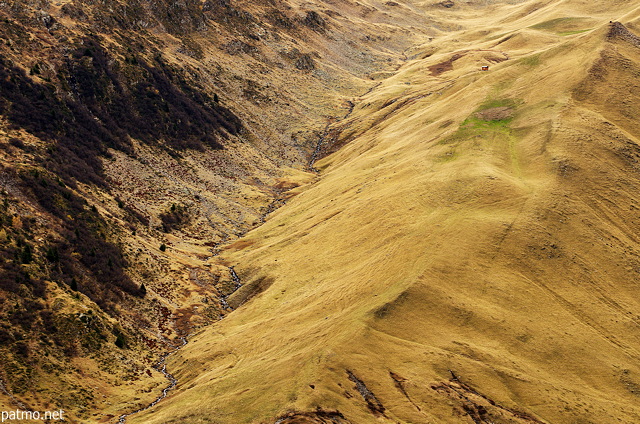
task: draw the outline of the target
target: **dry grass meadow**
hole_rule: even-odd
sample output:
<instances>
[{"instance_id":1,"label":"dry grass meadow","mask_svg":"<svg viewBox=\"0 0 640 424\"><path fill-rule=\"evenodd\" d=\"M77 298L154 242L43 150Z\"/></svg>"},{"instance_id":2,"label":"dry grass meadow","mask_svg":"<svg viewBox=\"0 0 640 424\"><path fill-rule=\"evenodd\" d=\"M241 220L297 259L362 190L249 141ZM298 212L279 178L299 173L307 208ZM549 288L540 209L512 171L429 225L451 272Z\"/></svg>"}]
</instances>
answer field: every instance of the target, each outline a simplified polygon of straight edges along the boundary
<instances>
[{"instance_id":1,"label":"dry grass meadow","mask_svg":"<svg viewBox=\"0 0 640 424\"><path fill-rule=\"evenodd\" d=\"M640 96L640 8L634 2L551 1L461 2L447 9L424 2L400 2L402 6L438 15L460 27L423 40L407 52L408 61L358 100L352 114L332 127L341 149L316 163L321 175L291 193L291 198L264 223L222 253L222 261L234 266L245 285L229 299L240 307L223 321L196 334L168 363L180 382L176 391L152 410L130 418L130 423L273 423L381 423L640 423L640 246L640 126L637 119Z\"/></svg>"}]
</instances>

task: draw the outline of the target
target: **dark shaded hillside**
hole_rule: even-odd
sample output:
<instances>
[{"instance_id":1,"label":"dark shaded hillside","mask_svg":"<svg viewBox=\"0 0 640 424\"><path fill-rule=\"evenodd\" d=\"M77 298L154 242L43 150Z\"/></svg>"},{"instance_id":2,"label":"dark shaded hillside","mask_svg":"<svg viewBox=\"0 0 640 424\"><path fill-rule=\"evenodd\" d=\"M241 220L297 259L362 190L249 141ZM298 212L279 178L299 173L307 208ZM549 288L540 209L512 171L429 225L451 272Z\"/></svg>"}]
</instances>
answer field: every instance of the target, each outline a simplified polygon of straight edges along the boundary
<instances>
[{"instance_id":1,"label":"dark shaded hillside","mask_svg":"<svg viewBox=\"0 0 640 424\"><path fill-rule=\"evenodd\" d=\"M191 86L158 55L151 65L133 55L123 63L116 61L96 40L88 39L82 41L66 59L62 68L57 69L57 75L44 83L36 83L22 71L0 56L0 86L2 93L0 112L14 125L53 143L45 160L49 168L68 182L75 180L103 185L99 155L105 155L108 148L131 152L130 138L136 138L147 143L158 144L164 140L166 147L177 150L186 149L222 148L221 140L240 131L242 127L240 121L232 112L216 103L213 99ZM40 73L39 67L33 67L32 74Z\"/></svg>"},{"instance_id":2,"label":"dark shaded hillside","mask_svg":"<svg viewBox=\"0 0 640 424\"><path fill-rule=\"evenodd\" d=\"M172 64L137 31L147 15L133 3L113 14L106 13L109 6L96 7L88 2L67 3L62 13L81 22L95 21L107 33L118 32L119 44L91 31L77 33L57 23L55 18L34 8L47 7L48 3L15 2L0 9L0 115L6 132L18 135L2 146L3 207L0 216L0 363L0 384L16 396L35 389L43 378L67 369L74 359L90 357L106 360L102 368L109 375L135 379L142 371L143 363L153 359L154 352L142 350L142 343L151 343L140 333L141 327L159 324L134 316L155 307L156 299L145 299L146 287L131 278L131 263L116 235L149 224L148 218L118 200L129 227L119 229L88 201L80 186L97 187L107 193L111 191L102 163L111 156L110 149L135 157L134 141L158 148L178 158L183 151L223 150L225 141L243 132L241 120L180 68ZM61 407L74 410L80 405L91 406L93 399L79 386L66 387L62 382L61 394L53 395ZM172 15L171 1L162 3L167 7L154 9L168 21ZM192 30L179 19L169 30L187 32ZM128 365L116 358L124 348L131 358ZM80 313L69 313L69 309L86 310Z\"/></svg>"}]
</instances>

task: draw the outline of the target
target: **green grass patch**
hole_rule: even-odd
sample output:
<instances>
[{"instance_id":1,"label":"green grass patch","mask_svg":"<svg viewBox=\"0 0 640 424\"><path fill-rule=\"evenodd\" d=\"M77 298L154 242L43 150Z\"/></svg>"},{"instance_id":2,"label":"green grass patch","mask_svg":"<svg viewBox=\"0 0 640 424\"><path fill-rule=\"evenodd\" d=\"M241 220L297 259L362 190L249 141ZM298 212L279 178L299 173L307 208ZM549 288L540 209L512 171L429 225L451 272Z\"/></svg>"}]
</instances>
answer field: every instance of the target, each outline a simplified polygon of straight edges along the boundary
<instances>
[{"instance_id":1,"label":"green grass patch","mask_svg":"<svg viewBox=\"0 0 640 424\"><path fill-rule=\"evenodd\" d=\"M588 28L590 29L575 30L573 31L559 32L558 35L564 36L568 36L582 33L587 32L592 30L594 28Z\"/></svg>"},{"instance_id":2,"label":"green grass patch","mask_svg":"<svg viewBox=\"0 0 640 424\"><path fill-rule=\"evenodd\" d=\"M524 57L520 59L519 59L518 63L531 68L538 66L541 62L541 54L539 53L535 54Z\"/></svg>"},{"instance_id":3,"label":"green grass patch","mask_svg":"<svg viewBox=\"0 0 640 424\"><path fill-rule=\"evenodd\" d=\"M489 139L501 134L507 136L511 134L510 124L514 117L512 116L502 119L495 119L489 120L480 118L477 113L496 108L506 107L514 109L523 102L517 100L508 98L498 99L493 98L485 101L466 119L461 124L456 132L440 140L437 144L446 145L453 144L461 141L475 139Z\"/></svg>"},{"instance_id":4,"label":"green grass patch","mask_svg":"<svg viewBox=\"0 0 640 424\"><path fill-rule=\"evenodd\" d=\"M503 107L516 108L521 102L517 100L508 98L497 99L495 98L485 100L482 104L481 102L480 106L473 112L475 113L494 108Z\"/></svg>"},{"instance_id":5,"label":"green grass patch","mask_svg":"<svg viewBox=\"0 0 640 424\"><path fill-rule=\"evenodd\" d=\"M462 122L458 130L454 133L440 140L437 144L445 145L454 144L462 141L475 139L478 138L492 138L498 133L508 135L511 130L509 125L513 118L489 121L480 119L474 116L471 116Z\"/></svg>"},{"instance_id":6,"label":"green grass patch","mask_svg":"<svg viewBox=\"0 0 640 424\"><path fill-rule=\"evenodd\" d=\"M511 124L515 117L514 111L525 102L521 100L509 98L496 98L490 97L482 103L459 126L455 132L439 140L438 144L442 146L442 150L434 158L434 164L445 164L465 157L470 157L474 155L486 155L489 160L495 160L499 163L504 163L505 169L518 177L522 176L521 164L518 152L518 142L522 136L521 129L512 129Z\"/></svg>"},{"instance_id":7,"label":"green grass patch","mask_svg":"<svg viewBox=\"0 0 640 424\"><path fill-rule=\"evenodd\" d=\"M482 131L486 130L493 131L499 131L501 132L506 131L510 131L509 125L513 118L512 117L498 120L485 120L475 117L468 117L461 125L461 128L466 128L475 131Z\"/></svg>"},{"instance_id":8,"label":"green grass patch","mask_svg":"<svg viewBox=\"0 0 640 424\"><path fill-rule=\"evenodd\" d=\"M574 23L580 20L580 18L565 17L563 18L558 18L542 22L538 24L531 26L530 28L541 30L554 31L558 29L562 26L568 24Z\"/></svg>"},{"instance_id":9,"label":"green grass patch","mask_svg":"<svg viewBox=\"0 0 640 424\"><path fill-rule=\"evenodd\" d=\"M555 33L562 36L566 36L589 31L594 28L585 29L584 27L590 24L593 24L593 21L587 18L566 17L564 18L558 18L547 21L532 26L529 28Z\"/></svg>"}]
</instances>

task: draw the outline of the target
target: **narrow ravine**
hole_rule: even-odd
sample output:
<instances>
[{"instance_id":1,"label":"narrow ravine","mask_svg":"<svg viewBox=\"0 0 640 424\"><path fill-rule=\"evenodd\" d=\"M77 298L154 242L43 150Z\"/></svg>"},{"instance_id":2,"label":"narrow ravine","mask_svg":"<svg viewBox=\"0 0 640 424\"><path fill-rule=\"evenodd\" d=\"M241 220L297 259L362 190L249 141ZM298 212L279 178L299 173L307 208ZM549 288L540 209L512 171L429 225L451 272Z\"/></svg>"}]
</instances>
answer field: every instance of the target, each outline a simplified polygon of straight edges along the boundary
<instances>
[{"instance_id":1,"label":"narrow ravine","mask_svg":"<svg viewBox=\"0 0 640 424\"><path fill-rule=\"evenodd\" d=\"M163 389L161 393L156 399L146 406L134 411L120 416L117 422L119 424L125 424L128 417L151 408L157 404L167 396L170 391L176 387L178 380L171 374L167 371L166 362L167 358L178 351L182 348L187 345L189 335L179 338L183 344L175 348L172 351L165 353L154 367L157 370L162 373L169 382L169 384Z\"/></svg>"},{"instance_id":2,"label":"narrow ravine","mask_svg":"<svg viewBox=\"0 0 640 424\"><path fill-rule=\"evenodd\" d=\"M320 172L313 166L317 160L321 150L329 133L329 127L335 122L329 121L326 125L323 131L323 134L319 137L318 141L309 161L308 170L315 173Z\"/></svg>"},{"instance_id":3,"label":"narrow ravine","mask_svg":"<svg viewBox=\"0 0 640 424\"><path fill-rule=\"evenodd\" d=\"M357 103L353 101L348 101L349 105L346 113L341 117L336 117L329 120L326 125L321 136L319 138L309 160L307 170L316 174L320 171L314 167L315 162L317 161L324 145L331 131L331 125L338 124L347 119L351 116ZM373 85L362 94L357 97L361 100L365 96L371 93L381 85L385 81L382 80ZM402 59L392 72L394 75L405 65L408 60L405 50L402 54Z\"/></svg>"},{"instance_id":4,"label":"narrow ravine","mask_svg":"<svg viewBox=\"0 0 640 424\"><path fill-rule=\"evenodd\" d=\"M14 396L12 392L11 392L2 378L0 378L0 392L1 392L8 396L8 397L16 406L22 410L27 411L33 411L33 409L29 407Z\"/></svg>"},{"instance_id":5,"label":"narrow ravine","mask_svg":"<svg viewBox=\"0 0 640 424\"><path fill-rule=\"evenodd\" d=\"M162 355L159 361L155 364L153 368L162 373L167 380L168 384L157 398L147 405L129 413L123 414L119 417L117 424L126 424L127 418L139 413L147 410L153 407L168 396L169 392L177 386L178 382L177 378L167 371L167 366L166 362L169 357L177 352L188 344L188 338L193 334L189 334L179 338L182 343L181 345L176 347L172 350ZM227 302L227 298L237 291L242 285L241 281L233 267L228 267L232 279L234 283L234 288L232 292L226 295L221 296L220 299L221 306L227 311L233 311L233 309ZM224 319L225 315L221 313L220 315L220 319Z\"/></svg>"},{"instance_id":6,"label":"narrow ravine","mask_svg":"<svg viewBox=\"0 0 640 424\"><path fill-rule=\"evenodd\" d=\"M169 383L155 400L146 406L137 410L120 416L117 424L125 424L128 417L147 410L153 407L169 395L167 394L177 386L178 381L172 374L167 371L166 362L167 358L174 354L187 345L190 334L185 337L181 337L182 345L164 354L154 368L163 374ZM355 107L356 103L349 101L349 107L344 115L328 121L323 131L318 140L309 160L307 167L310 172L320 173L313 165L318 160L322 150L331 132L331 127L345 120L351 116ZM234 284L233 290L229 293L220 295L219 300L222 310L220 314L220 320L225 317L224 311L230 312L234 310L228 303L228 298L240 289L243 285L233 266L227 267ZM287 203L278 196L268 207L266 212L261 215L260 224L264 223L268 215L275 210ZM365 96L377 88L383 82L379 82L371 87L359 97ZM396 67L396 71L401 68L406 61L406 54L403 62ZM220 252L214 252L215 257Z\"/></svg>"},{"instance_id":7,"label":"narrow ravine","mask_svg":"<svg viewBox=\"0 0 640 424\"><path fill-rule=\"evenodd\" d=\"M234 267L228 267L231 276L234 283L234 288L232 292L226 295L220 295L220 302L223 309L227 311L231 311L234 309L228 304L227 300L232 294L242 287L242 284L240 279L236 272L235 273ZM224 315L221 311L220 319L224 319Z\"/></svg>"}]
</instances>

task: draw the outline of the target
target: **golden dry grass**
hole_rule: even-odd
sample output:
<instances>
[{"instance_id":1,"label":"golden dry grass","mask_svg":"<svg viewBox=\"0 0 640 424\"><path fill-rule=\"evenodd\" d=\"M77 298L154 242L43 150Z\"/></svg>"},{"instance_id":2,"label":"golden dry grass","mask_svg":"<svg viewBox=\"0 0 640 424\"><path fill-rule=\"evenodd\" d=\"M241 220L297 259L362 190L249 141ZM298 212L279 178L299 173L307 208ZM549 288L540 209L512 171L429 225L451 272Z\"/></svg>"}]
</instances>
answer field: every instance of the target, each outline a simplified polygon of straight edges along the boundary
<instances>
[{"instance_id":1,"label":"golden dry grass","mask_svg":"<svg viewBox=\"0 0 640 424\"><path fill-rule=\"evenodd\" d=\"M640 231L639 126L635 113L639 107L640 49L624 38L609 37L611 17L626 16L629 28L637 27L638 8L623 1L605 5L577 0L467 6L456 15L463 29L417 49L436 53L412 60L363 99L343 124L347 146L316 164L323 174L222 257L236 269L246 284L235 296L238 301L258 287L263 290L220 323L197 334L188 345L168 362L181 384L171 396L150 411L131 418L131 423L270 423L290 411L339 410L349 423L617 423L640 422L640 267L638 237ZM578 10L594 30L576 34L530 28L564 17L574 17ZM360 379L384 409L374 414L348 372ZM484 121L478 111L507 106L514 116ZM464 51L449 70L434 76L428 69ZM479 65L505 54L510 60L492 63L490 72L479 72Z\"/></svg>"}]
</instances>

